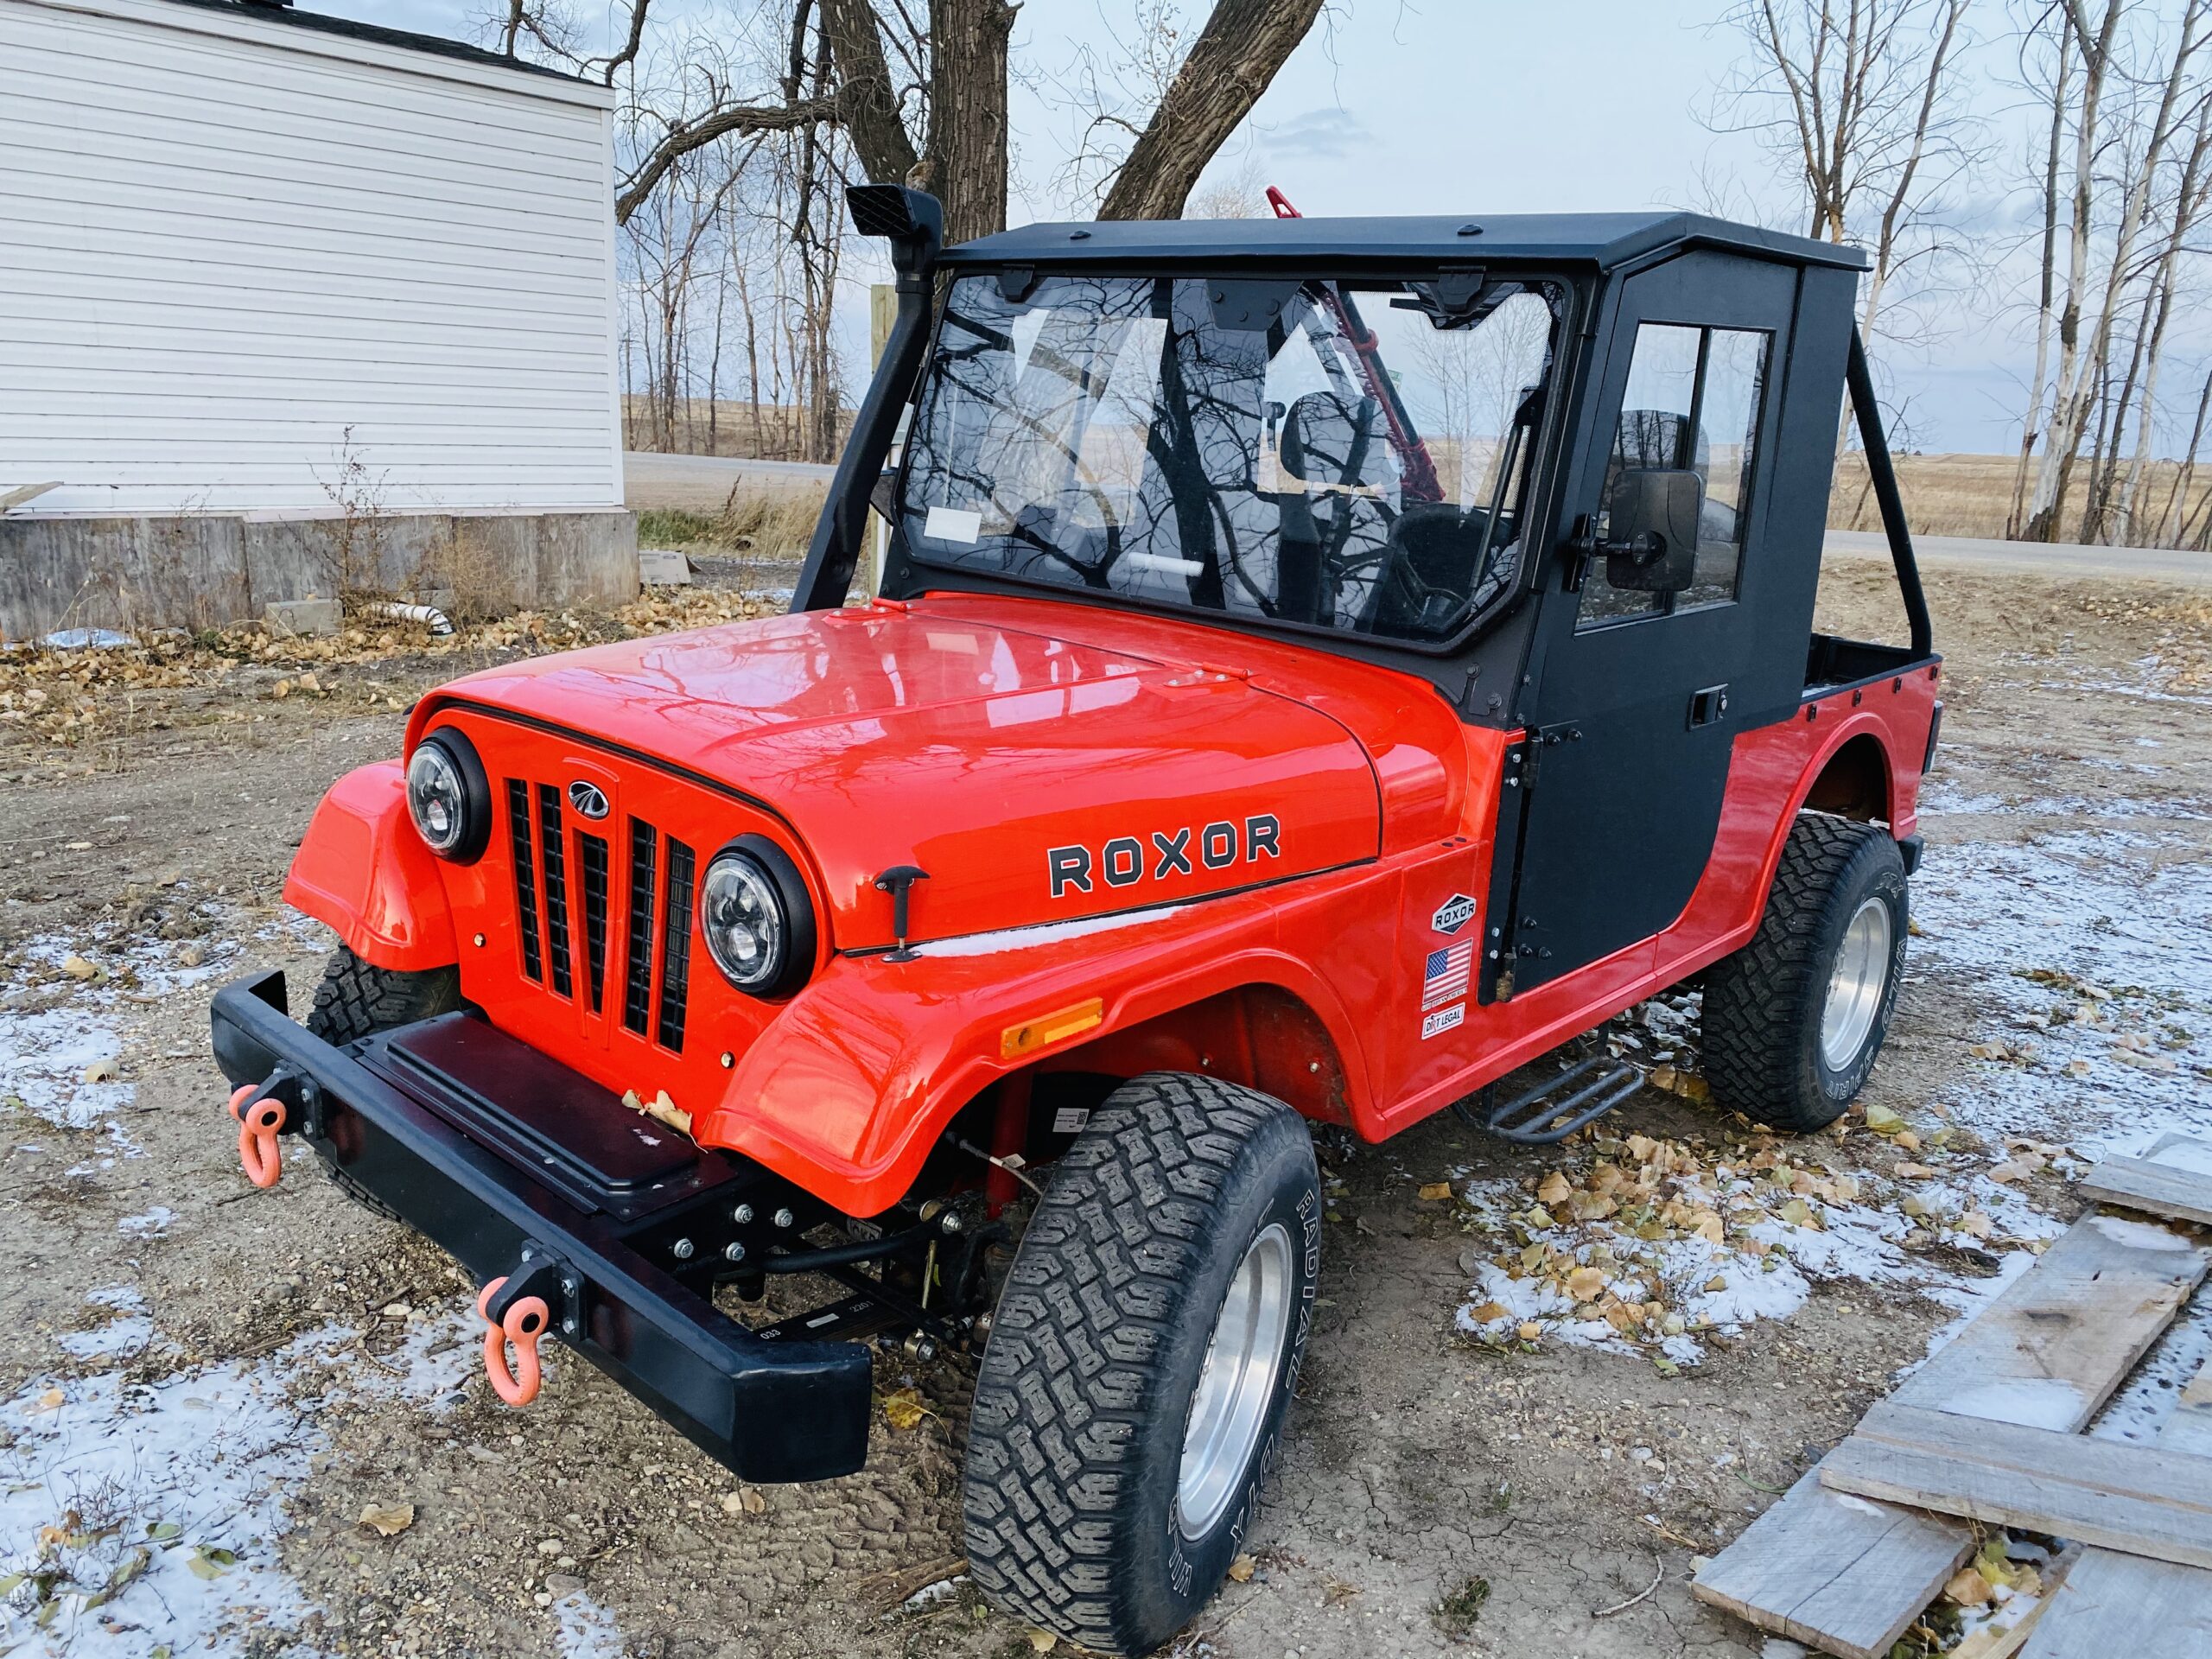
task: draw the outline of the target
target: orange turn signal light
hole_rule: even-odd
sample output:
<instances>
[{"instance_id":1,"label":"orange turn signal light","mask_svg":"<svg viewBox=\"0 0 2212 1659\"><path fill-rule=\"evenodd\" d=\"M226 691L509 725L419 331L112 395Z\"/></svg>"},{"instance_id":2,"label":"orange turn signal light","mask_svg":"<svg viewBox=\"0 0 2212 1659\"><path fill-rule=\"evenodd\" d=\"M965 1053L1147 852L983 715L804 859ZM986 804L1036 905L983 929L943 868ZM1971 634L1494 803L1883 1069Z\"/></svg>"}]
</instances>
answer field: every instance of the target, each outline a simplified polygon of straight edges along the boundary
<instances>
[{"instance_id":1,"label":"orange turn signal light","mask_svg":"<svg viewBox=\"0 0 2212 1659\"><path fill-rule=\"evenodd\" d=\"M1015 1059L1103 1024L1103 1000L1096 997L1005 1029L1001 1040L1001 1058L1007 1059Z\"/></svg>"}]
</instances>

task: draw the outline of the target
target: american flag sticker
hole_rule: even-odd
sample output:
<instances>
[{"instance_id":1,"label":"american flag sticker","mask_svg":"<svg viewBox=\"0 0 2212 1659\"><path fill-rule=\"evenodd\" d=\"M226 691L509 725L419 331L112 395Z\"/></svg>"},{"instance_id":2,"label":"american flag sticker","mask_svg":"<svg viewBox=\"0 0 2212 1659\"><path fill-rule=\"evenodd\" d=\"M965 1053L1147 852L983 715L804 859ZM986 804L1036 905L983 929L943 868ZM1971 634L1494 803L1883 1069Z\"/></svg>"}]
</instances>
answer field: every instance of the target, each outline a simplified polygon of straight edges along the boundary
<instances>
[{"instance_id":1,"label":"american flag sticker","mask_svg":"<svg viewBox=\"0 0 2212 1659\"><path fill-rule=\"evenodd\" d=\"M1424 1011L1465 996L1468 991L1475 944L1471 939L1429 952L1425 958L1421 1006Z\"/></svg>"}]
</instances>

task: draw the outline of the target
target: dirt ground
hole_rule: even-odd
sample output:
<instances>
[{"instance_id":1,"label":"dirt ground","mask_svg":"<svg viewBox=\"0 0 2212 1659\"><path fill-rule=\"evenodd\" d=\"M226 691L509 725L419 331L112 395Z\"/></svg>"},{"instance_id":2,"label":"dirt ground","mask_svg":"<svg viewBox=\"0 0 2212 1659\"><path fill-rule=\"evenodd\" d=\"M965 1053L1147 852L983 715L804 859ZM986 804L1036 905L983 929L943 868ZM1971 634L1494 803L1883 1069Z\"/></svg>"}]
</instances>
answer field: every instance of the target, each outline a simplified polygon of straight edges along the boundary
<instances>
[{"instance_id":1,"label":"dirt ground","mask_svg":"<svg viewBox=\"0 0 2212 1659\"><path fill-rule=\"evenodd\" d=\"M561 1362L533 1409L505 1411L480 1380L463 1280L439 1252L347 1203L309 1166L263 1193L243 1182L205 1040L211 990L247 968L283 966L302 1007L324 940L278 902L283 870L320 793L344 769L396 751L406 701L430 683L547 637L204 663L168 676L0 669L0 1325L1 1650L87 1653L1015 1656L1033 1651L1027 1628L983 1611L957 1577L963 1365L878 1360L879 1389L916 1388L927 1414L904 1430L879 1415L869 1468L821 1486L745 1489L588 1367ZM2212 822L2212 610L2201 597L1948 573L1930 579L1948 701L1909 985L1866 1103L1912 1126L1920 1150L1858 1122L1779 1154L1812 1170L1828 1213L1827 1265L1802 1249L1760 1282L1804 1291L1687 1328L1669 1345L1551 1319L1534 1343L1490 1337L1475 1281L1504 1287L1536 1185L1556 1169L1579 1180L1602 1149L1514 1150L1444 1115L1377 1148L1332 1142L1323 1313L1246 1580L1230 1585L1171 1651L1228 1659L1445 1652L1605 1656L1758 1653L1758 1636L1691 1599L1692 1570L1838 1439L1948 1324L2079 1208L2065 1182L2085 1155L2160 1124L2212 1122L2212 972L2204 956ZM1685 1096L1650 1088L1616 1121L1702 1160L1749 1156L1764 1144ZM1878 563L1832 566L1822 595L1825 626L1869 638L1897 633L1895 593ZM2043 1148L2025 1173L1988 1178L2011 1133ZM359 1519L370 1505L413 1511L388 1537ZM1947 1214L1911 1206L1939 1186L1959 1196ZM2139 965L2137 981L2094 985L2112 962Z\"/></svg>"}]
</instances>

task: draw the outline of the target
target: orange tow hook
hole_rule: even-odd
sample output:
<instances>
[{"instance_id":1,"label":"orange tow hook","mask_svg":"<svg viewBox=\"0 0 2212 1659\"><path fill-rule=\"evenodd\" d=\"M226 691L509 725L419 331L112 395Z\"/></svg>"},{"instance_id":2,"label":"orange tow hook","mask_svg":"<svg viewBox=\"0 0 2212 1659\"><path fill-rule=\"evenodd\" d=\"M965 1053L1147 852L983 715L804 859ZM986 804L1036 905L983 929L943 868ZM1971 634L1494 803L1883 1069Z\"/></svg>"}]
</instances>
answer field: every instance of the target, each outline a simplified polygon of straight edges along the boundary
<instances>
[{"instance_id":1,"label":"orange tow hook","mask_svg":"<svg viewBox=\"0 0 2212 1659\"><path fill-rule=\"evenodd\" d=\"M233 1092L229 1103L230 1114L240 1123L238 1152L245 1175L257 1188L272 1187L280 1179L283 1160L277 1137L286 1121L286 1108L282 1101L268 1096L254 1101L257 1085L243 1085Z\"/></svg>"},{"instance_id":2,"label":"orange tow hook","mask_svg":"<svg viewBox=\"0 0 2212 1659\"><path fill-rule=\"evenodd\" d=\"M494 1392L508 1406L518 1408L529 1405L537 1395L542 1377L537 1343L550 1324L550 1310L544 1300L533 1295L518 1298L499 1323L492 1320L488 1311L490 1301L508 1281L504 1275L488 1282L479 1294L478 1311L486 1322L483 1351L486 1377ZM513 1370L510 1370L505 1347L512 1342L516 1356Z\"/></svg>"}]
</instances>

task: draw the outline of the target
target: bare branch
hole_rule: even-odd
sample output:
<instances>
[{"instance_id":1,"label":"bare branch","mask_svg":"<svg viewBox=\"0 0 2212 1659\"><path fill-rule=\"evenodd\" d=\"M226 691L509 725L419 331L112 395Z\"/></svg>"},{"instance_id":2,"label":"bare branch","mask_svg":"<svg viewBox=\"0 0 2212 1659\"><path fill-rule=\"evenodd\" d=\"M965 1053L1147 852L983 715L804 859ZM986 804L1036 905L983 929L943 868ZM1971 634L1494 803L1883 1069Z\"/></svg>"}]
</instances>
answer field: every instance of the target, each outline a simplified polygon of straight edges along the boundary
<instances>
[{"instance_id":1,"label":"bare branch","mask_svg":"<svg viewBox=\"0 0 2212 1659\"><path fill-rule=\"evenodd\" d=\"M626 180L616 199L616 223L625 224L680 158L730 135L792 130L817 124L836 123L841 118L837 99L820 97L779 105L723 105L693 120L677 120Z\"/></svg>"}]
</instances>

